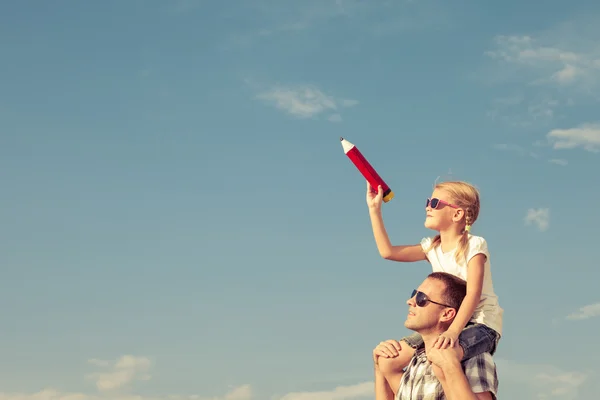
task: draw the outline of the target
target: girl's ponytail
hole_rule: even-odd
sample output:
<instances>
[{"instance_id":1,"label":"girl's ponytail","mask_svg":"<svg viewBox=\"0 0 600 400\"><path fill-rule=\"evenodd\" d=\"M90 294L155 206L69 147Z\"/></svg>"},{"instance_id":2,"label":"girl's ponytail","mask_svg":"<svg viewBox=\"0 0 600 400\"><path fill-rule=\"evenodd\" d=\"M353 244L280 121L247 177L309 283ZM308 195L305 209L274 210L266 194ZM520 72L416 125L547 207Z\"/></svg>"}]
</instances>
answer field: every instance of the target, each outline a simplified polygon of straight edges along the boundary
<instances>
[{"instance_id":1,"label":"girl's ponytail","mask_svg":"<svg viewBox=\"0 0 600 400\"><path fill-rule=\"evenodd\" d=\"M455 259L459 264L462 260L466 260L466 255L468 250L469 238L470 229L473 222L473 212L471 207L465 207L465 227L462 233L462 237L461 237L457 246L457 250L455 254Z\"/></svg>"}]
</instances>

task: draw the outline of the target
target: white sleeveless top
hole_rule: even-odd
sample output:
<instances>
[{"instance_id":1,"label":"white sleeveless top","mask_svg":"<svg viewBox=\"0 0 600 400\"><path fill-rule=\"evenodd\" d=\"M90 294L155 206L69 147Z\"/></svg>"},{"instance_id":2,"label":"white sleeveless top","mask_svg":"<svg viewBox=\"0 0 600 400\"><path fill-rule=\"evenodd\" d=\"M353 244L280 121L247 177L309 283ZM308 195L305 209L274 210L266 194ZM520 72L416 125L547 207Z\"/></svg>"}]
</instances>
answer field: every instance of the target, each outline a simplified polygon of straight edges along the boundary
<instances>
[{"instance_id":1,"label":"white sleeveless top","mask_svg":"<svg viewBox=\"0 0 600 400\"><path fill-rule=\"evenodd\" d=\"M484 274L482 292L480 301L470 321L483 324L493 329L501 335L502 331L503 310L500 306L492 284L492 279L490 259L487 243L484 238L469 234L469 244L466 253L466 259L460 263L456 262L455 256L456 248L443 254L440 244L425 254L432 266L434 272L445 272L457 276L466 281L467 279L467 264L471 258L480 253L484 254L487 257L484 265ZM429 247L434 238L422 238L421 245L424 251Z\"/></svg>"}]
</instances>

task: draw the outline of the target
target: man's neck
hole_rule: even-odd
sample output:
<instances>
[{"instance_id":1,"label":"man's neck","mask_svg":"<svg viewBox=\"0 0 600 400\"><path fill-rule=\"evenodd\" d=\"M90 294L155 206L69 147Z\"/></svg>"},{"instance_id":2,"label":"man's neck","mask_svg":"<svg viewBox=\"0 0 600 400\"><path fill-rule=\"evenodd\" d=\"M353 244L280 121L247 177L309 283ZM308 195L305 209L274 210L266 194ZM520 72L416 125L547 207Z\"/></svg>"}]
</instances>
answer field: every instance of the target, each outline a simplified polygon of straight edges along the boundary
<instances>
[{"instance_id":1,"label":"man's neck","mask_svg":"<svg viewBox=\"0 0 600 400\"><path fill-rule=\"evenodd\" d=\"M432 348L439 335L445 331L442 330L438 332L436 331L434 332L420 333L422 337L424 344L425 352L426 352L431 348Z\"/></svg>"}]
</instances>

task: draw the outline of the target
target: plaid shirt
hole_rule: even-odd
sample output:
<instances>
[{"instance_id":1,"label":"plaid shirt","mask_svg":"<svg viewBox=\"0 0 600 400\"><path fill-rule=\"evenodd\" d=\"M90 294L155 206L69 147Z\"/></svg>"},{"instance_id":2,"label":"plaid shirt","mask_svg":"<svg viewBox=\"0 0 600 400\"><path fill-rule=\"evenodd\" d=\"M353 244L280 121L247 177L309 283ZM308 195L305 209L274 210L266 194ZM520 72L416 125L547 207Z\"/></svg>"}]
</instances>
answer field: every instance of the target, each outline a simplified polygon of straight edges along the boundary
<instances>
[{"instance_id":1,"label":"plaid shirt","mask_svg":"<svg viewBox=\"0 0 600 400\"><path fill-rule=\"evenodd\" d=\"M404 373L395 400L446 400L442 386L433 371L431 364L427 359L425 350L422 346L415 353ZM498 382L495 364L490 353L485 353L480 355L476 356L462 362L463 370L470 385L474 393L491 392L495 400L498 387Z\"/></svg>"}]
</instances>

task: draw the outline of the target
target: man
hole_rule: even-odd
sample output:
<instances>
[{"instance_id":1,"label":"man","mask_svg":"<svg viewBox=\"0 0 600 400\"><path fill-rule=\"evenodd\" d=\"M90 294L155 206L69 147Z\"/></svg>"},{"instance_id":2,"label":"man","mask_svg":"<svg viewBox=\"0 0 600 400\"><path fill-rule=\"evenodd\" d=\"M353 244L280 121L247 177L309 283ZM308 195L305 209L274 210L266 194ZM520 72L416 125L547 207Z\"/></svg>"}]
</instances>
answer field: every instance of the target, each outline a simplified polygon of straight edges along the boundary
<instances>
[{"instance_id":1,"label":"man","mask_svg":"<svg viewBox=\"0 0 600 400\"><path fill-rule=\"evenodd\" d=\"M458 345L444 349L434 347L435 340L441 333L445 332L452 322L466 293L466 282L452 275L441 272L434 272L427 277L407 302L409 310L405 323L406 327L421 334L425 345L416 350L409 364L403 372L400 368L389 368L393 363L393 357L397 356L400 345L395 339L380 343L373 351L373 358L375 366L375 400L496 400L498 383L495 364L490 353L485 353L460 362Z\"/></svg>"}]
</instances>

